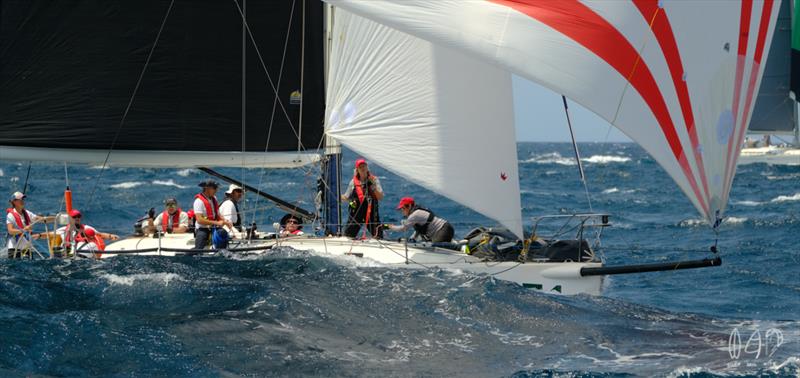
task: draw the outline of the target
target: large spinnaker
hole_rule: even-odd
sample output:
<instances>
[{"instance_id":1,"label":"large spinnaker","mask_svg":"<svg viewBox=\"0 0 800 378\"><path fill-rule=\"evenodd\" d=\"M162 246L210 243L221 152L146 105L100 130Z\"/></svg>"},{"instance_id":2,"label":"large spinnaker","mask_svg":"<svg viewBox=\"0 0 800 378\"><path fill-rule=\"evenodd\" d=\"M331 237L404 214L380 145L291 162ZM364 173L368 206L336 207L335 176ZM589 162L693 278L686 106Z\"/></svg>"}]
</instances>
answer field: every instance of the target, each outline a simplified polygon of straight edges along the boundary
<instances>
[{"instance_id":1,"label":"large spinnaker","mask_svg":"<svg viewBox=\"0 0 800 378\"><path fill-rule=\"evenodd\" d=\"M334 14L332 47L330 52L327 100L327 133L348 147L401 176L469 207L499 222L521 237L522 232L511 74L453 49L433 44L338 9Z\"/></svg>"},{"instance_id":2,"label":"large spinnaker","mask_svg":"<svg viewBox=\"0 0 800 378\"><path fill-rule=\"evenodd\" d=\"M563 94L606 119L643 147L666 171L705 218L712 221L724 212L745 130L751 115L777 17L780 1L675 1L635 0L631 1L447 0L434 1L422 0L387 1L327 0L331 4L434 43L463 51Z\"/></svg>"},{"instance_id":3,"label":"large spinnaker","mask_svg":"<svg viewBox=\"0 0 800 378\"><path fill-rule=\"evenodd\" d=\"M314 161L314 156L302 152L318 149L322 141L324 108L323 3L313 0L247 2L246 15L251 32L243 35L242 2L207 0L99 0L73 1L7 0L0 2L0 158L103 163L114 144L109 164L140 166L293 166ZM243 66L243 44L246 49L246 61Z\"/></svg>"}]
</instances>

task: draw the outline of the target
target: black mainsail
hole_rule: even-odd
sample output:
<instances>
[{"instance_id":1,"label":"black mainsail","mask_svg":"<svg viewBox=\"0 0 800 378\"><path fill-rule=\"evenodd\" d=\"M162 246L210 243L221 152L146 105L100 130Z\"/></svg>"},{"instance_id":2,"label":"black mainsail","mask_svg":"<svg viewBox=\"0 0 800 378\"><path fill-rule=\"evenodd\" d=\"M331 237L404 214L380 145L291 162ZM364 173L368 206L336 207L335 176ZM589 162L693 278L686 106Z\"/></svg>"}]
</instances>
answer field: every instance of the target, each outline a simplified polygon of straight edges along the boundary
<instances>
[{"instance_id":1,"label":"black mainsail","mask_svg":"<svg viewBox=\"0 0 800 378\"><path fill-rule=\"evenodd\" d=\"M202 166L291 166L310 161L298 157L303 152L321 147L324 111L323 6L322 1L254 1L246 2L205 0L98 0L72 1L7 0L0 3L0 159L102 162L114 144L110 163L139 166ZM250 32L244 33L241 10L245 13ZM127 103L132 104L123 121ZM242 51L246 33L246 52Z\"/></svg>"}]
</instances>

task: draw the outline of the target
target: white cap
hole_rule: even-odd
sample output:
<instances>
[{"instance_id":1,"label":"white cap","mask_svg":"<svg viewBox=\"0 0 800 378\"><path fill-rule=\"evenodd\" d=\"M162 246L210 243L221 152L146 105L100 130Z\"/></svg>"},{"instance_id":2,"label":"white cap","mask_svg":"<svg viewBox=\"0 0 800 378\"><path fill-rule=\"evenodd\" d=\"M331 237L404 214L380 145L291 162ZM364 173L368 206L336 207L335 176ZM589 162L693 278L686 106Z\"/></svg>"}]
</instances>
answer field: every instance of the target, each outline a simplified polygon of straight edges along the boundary
<instances>
[{"instance_id":1,"label":"white cap","mask_svg":"<svg viewBox=\"0 0 800 378\"><path fill-rule=\"evenodd\" d=\"M230 184L228 190L224 193L229 194L233 193L234 190L241 190L243 191L242 187L239 186L235 184Z\"/></svg>"},{"instance_id":2,"label":"white cap","mask_svg":"<svg viewBox=\"0 0 800 378\"><path fill-rule=\"evenodd\" d=\"M26 195L22 193L17 191L18 192L13 193L10 199L10 201L19 200L25 199L27 197Z\"/></svg>"}]
</instances>

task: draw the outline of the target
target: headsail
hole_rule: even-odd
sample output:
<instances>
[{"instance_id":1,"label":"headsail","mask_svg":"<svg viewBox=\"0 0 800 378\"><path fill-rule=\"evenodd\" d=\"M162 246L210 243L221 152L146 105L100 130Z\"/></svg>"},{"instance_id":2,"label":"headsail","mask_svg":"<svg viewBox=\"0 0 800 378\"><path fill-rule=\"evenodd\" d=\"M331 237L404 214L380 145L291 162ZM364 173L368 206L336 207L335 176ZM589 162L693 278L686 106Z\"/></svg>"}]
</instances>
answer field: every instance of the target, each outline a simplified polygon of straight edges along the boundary
<instances>
[{"instance_id":1,"label":"headsail","mask_svg":"<svg viewBox=\"0 0 800 378\"><path fill-rule=\"evenodd\" d=\"M796 102L790 94L790 78L799 76L800 68L792 65L792 35L799 32L792 29L791 4L793 0L788 0L781 3L768 57L749 127L749 131L765 133L793 133L797 125L795 114ZM800 62L796 62L795 66L800 66Z\"/></svg>"},{"instance_id":2,"label":"headsail","mask_svg":"<svg viewBox=\"0 0 800 378\"><path fill-rule=\"evenodd\" d=\"M334 14L333 39L330 57L327 103L327 133L348 147L403 177L476 210L498 221L521 237L522 230L511 80L510 73L451 49L432 44L420 39L337 9Z\"/></svg>"},{"instance_id":3,"label":"headsail","mask_svg":"<svg viewBox=\"0 0 800 378\"><path fill-rule=\"evenodd\" d=\"M327 0L333 5L440 45L467 52L563 94L598 114L620 129L645 149L675 181L701 214L711 221L724 211L745 130L749 122L781 1L661 1L653 0L607 1L490 0L476 1L444 0L435 1L421 0L387 1Z\"/></svg>"},{"instance_id":4,"label":"headsail","mask_svg":"<svg viewBox=\"0 0 800 378\"><path fill-rule=\"evenodd\" d=\"M323 2L309 0L247 2L246 16L254 41L244 35L240 1L185 0L167 1L160 0L59 2L32 0L0 1L0 158L84 162L103 162L113 141L111 163L139 166L191 166L204 165L291 166L311 161L297 150L316 150L321 145L324 109ZM242 107L243 77L246 89L246 110ZM246 41L246 66L243 71L243 37ZM123 124L121 119L132 96L132 103ZM155 48L144 72L145 63L154 44ZM246 119L245 131L242 126L243 111ZM139 91L133 96L140 75Z\"/></svg>"}]
</instances>

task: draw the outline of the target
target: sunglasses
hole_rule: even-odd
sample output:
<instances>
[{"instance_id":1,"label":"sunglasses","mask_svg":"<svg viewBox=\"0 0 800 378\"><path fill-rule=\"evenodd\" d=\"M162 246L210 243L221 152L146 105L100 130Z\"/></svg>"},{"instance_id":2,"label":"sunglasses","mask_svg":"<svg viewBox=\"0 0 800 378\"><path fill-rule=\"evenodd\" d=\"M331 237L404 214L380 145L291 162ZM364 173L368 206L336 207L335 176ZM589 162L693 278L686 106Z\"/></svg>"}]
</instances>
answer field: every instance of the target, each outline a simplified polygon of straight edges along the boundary
<instances>
[{"instance_id":1,"label":"sunglasses","mask_svg":"<svg viewBox=\"0 0 800 378\"><path fill-rule=\"evenodd\" d=\"M294 220L289 220L285 223L290 224L299 224L299 222Z\"/></svg>"},{"instance_id":2,"label":"sunglasses","mask_svg":"<svg viewBox=\"0 0 800 378\"><path fill-rule=\"evenodd\" d=\"M175 204L169 204L165 206L168 208L177 208L177 205Z\"/></svg>"},{"instance_id":3,"label":"sunglasses","mask_svg":"<svg viewBox=\"0 0 800 378\"><path fill-rule=\"evenodd\" d=\"M76 217L72 217L72 219L81 219L81 216L74 216Z\"/></svg>"}]
</instances>

